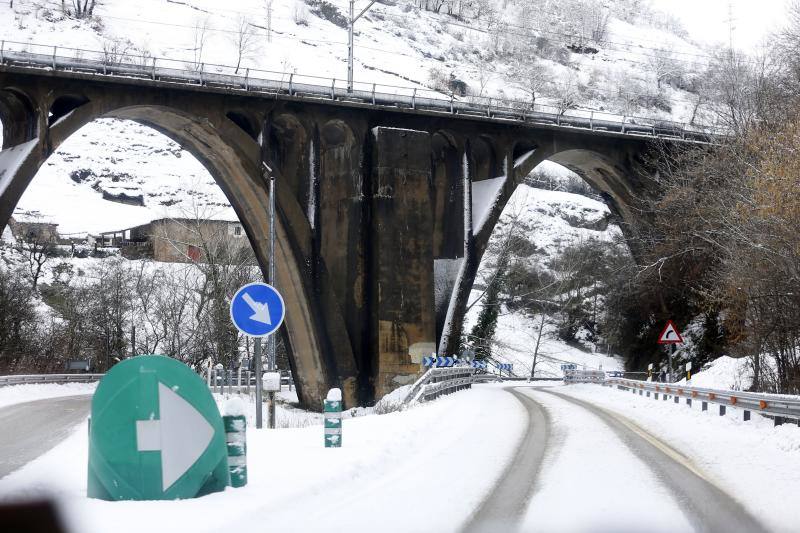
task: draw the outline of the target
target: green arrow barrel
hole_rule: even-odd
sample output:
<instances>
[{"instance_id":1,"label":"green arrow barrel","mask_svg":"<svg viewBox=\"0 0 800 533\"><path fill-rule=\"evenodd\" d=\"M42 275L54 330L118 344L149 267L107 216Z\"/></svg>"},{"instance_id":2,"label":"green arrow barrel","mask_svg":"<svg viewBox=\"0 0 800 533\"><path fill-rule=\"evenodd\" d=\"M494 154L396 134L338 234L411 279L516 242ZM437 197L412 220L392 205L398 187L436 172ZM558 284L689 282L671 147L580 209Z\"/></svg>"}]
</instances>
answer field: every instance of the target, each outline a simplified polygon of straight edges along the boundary
<instances>
[{"instance_id":1,"label":"green arrow barrel","mask_svg":"<svg viewBox=\"0 0 800 533\"><path fill-rule=\"evenodd\" d=\"M342 429L342 402L339 400L324 400L324 436L326 448L336 448L341 447Z\"/></svg>"},{"instance_id":2,"label":"green arrow barrel","mask_svg":"<svg viewBox=\"0 0 800 533\"><path fill-rule=\"evenodd\" d=\"M223 490L230 482L224 427L218 409L205 381L183 363L165 356L146 355L130 358L112 367L101 380L92 398L87 489L87 497L108 500L148 500L187 499Z\"/></svg>"},{"instance_id":3,"label":"green arrow barrel","mask_svg":"<svg viewBox=\"0 0 800 533\"><path fill-rule=\"evenodd\" d=\"M236 488L245 486L247 482L246 443L246 419L244 415L236 416L225 415L223 419L225 430L231 486Z\"/></svg>"}]
</instances>

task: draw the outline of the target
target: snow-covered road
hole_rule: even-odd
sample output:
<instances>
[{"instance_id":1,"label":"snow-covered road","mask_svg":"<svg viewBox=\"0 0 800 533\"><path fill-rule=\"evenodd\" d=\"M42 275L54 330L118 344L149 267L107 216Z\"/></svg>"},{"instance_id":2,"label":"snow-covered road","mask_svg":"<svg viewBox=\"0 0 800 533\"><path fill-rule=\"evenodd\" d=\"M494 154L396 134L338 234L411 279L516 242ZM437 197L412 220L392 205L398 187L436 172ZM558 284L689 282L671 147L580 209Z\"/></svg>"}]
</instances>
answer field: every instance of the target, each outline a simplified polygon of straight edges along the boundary
<instances>
[{"instance_id":1,"label":"snow-covered road","mask_svg":"<svg viewBox=\"0 0 800 533\"><path fill-rule=\"evenodd\" d=\"M5 428L0 434L0 478L18 469L58 444L72 433L74 427L84 421L88 415L91 397L87 395L73 396L45 399L15 404L0 408L0 428Z\"/></svg>"},{"instance_id":2,"label":"snow-covered road","mask_svg":"<svg viewBox=\"0 0 800 533\"><path fill-rule=\"evenodd\" d=\"M597 386L523 385L492 384L479 386L406 411L346 419L343 449L323 449L321 426L248 432L249 485L193 500L166 502L108 502L86 499L86 425L80 423L63 443L0 480L0 499L54 497L69 518L71 531L162 532L186 531L203 532L244 529L291 531L437 531L529 531L544 532L627 531L680 532L697 531L793 531L792 511L773 497L777 493L794 494L800 485L792 471L781 478L794 454L774 453L768 442L784 442L788 429L765 432L762 424L741 425L732 419L705 416L704 423L693 410L646 400ZM750 462L763 471L773 467L772 487L762 478L759 487L750 487L751 470L729 452L730 444L748 446L757 435L766 452ZM755 499L753 489L771 497ZM736 472L744 472L748 477L736 481ZM718 439L710 442L709 431Z\"/></svg>"},{"instance_id":3,"label":"snow-covered road","mask_svg":"<svg viewBox=\"0 0 800 533\"><path fill-rule=\"evenodd\" d=\"M528 432L511 463L491 494L483 503L467 530L481 532L518 530L525 531L628 531L681 532L698 531L757 532L765 530L737 501L706 479L705 475L685 457L660 440L620 415L559 393L563 386L509 388L530 414Z\"/></svg>"},{"instance_id":4,"label":"snow-covered road","mask_svg":"<svg viewBox=\"0 0 800 533\"><path fill-rule=\"evenodd\" d=\"M598 520L606 531L624 531L639 530L671 532L692 531L758 532L765 531L762 525L731 496L718 487L687 458L656 436L646 431L619 414L557 392L560 387L544 387L526 391L550 412L553 425L553 448L546 458L541 482L542 490L535 494L524 520L523 529L527 531L595 531ZM564 516L569 516L569 525L565 527ZM564 513L553 513L560 508Z\"/></svg>"}]
</instances>

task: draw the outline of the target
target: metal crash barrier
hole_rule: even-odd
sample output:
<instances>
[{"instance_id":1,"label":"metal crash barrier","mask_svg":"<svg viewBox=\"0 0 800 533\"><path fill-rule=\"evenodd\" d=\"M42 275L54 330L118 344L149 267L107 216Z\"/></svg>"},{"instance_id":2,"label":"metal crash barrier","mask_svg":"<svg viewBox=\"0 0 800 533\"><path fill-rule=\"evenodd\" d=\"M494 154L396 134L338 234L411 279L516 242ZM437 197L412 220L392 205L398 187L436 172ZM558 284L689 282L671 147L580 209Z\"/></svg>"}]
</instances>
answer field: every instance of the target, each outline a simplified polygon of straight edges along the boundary
<instances>
[{"instance_id":1,"label":"metal crash barrier","mask_svg":"<svg viewBox=\"0 0 800 533\"><path fill-rule=\"evenodd\" d=\"M752 411L775 419L775 425L780 425L789 419L800 425L800 398L793 396L704 388L672 383L648 382L619 378L606 378L602 384L624 390L630 390L635 394L644 395L645 391L648 396L653 395L654 399L666 400L671 397L675 403L679 403L680 399L684 399L686 404L691 406L693 401L700 402L703 411L707 410L709 404L719 405L719 414L724 415L728 406L736 407L744 411L744 420L749 420Z\"/></svg>"}]
</instances>

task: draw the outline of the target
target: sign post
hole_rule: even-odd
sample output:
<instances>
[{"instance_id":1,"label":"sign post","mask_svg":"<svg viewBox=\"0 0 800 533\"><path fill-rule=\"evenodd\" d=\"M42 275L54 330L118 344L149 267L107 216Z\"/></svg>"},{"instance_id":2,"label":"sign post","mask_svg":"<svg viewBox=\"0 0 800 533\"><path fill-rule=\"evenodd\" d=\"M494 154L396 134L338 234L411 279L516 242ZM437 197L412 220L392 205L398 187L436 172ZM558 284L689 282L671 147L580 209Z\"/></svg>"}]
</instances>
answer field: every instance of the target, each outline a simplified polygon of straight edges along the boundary
<instances>
[{"instance_id":1,"label":"sign post","mask_svg":"<svg viewBox=\"0 0 800 533\"><path fill-rule=\"evenodd\" d=\"M258 282L245 285L238 290L231 301L230 312L232 321L239 331L248 336L255 338L256 399L256 428L262 428L262 386L261 349L260 338L272 335L282 324L285 314L285 305L282 297L276 289L269 284ZM274 416L272 416L269 427L274 427ZM268 361L271 367L275 362ZM269 414L275 415L272 409Z\"/></svg>"},{"instance_id":2,"label":"sign post","mask_svg":"<svg viewBox=\"0 0 800 533\"><path fill-rule=\"evenodd\" d=\"M684 342L680 333L672 320L668 320L666 325L659 337L658 344L671 345L668 354L669 375L668 379L670 383L674 382L673 375L673 356L676 350L676 345Z\"/></svg>"},{"instance_id":3,"label":"sign post","mask_svg":"<svg viewBox=\"0 0 800 533\"><path fill-rule=\"evenodd\" d=\"M652 377L653 367L654 367L653 363L650 363L648 366L648 381L652 381Z\"/></svg>"}]
</instances>

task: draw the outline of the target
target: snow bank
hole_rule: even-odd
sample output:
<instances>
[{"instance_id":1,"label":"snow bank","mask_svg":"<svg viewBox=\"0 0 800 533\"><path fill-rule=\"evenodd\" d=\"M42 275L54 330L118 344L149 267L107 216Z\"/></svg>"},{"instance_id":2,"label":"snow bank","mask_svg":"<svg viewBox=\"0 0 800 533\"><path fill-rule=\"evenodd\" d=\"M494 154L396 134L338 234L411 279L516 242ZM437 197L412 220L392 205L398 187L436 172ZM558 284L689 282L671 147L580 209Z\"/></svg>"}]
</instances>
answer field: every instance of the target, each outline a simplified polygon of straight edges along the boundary
<instances>
[{"instance_id":1,"label":"snow bank","mask_svg":"<svg viewBox=\"0 0 800 533\"><path fill-rule=\"evenodd\" d=\"M753 378L753 372L747 358L734 358L727 356L722 356L707 364L701 369L695 373L693 372L691 381L688 384L693 386L707 388L739 390L746 390L751 387ZM680 383L686 384L685 374Z\"/></svg>"},{"instance_id":2,"label":"snow bank","mask_svg":"<svg viewBox=\"0 0 800 533\"><path fill-rule=\"evenodd\" d=\"M97 384L95 383L68 383L66 384L39 384L17 385L0 387L0 407L3 407L15 404L44 399L77 395L82 395L93 394Z\"/></svg>"}]
</instances>

